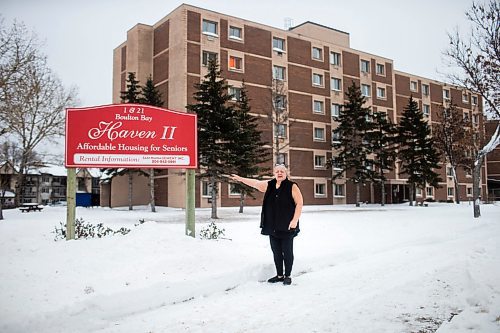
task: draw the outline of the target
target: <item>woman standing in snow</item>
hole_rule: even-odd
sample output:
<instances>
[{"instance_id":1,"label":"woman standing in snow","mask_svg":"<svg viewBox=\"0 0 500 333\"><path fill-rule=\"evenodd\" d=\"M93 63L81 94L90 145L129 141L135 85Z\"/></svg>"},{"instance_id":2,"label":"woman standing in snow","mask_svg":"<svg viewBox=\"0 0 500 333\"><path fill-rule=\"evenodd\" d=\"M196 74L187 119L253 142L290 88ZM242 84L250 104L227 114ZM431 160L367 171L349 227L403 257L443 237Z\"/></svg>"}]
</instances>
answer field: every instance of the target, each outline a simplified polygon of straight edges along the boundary
<instances>
[{"instance_id":1,"label":"woman standing in snow","mask_svg":"<svg viewBox=\"0 0 500 333\"><path fill-rule=\"evenodd\" d=\"M293 250L293 240L299 231L299 219L302 211L303 203L303 198L300 190L297 184L289 180L287 176L287 169L284 164L280 164L273 167L274 178L269 181L262 181L238 176L233 174L230 179L238 181L254 188L261 192L265 192L262 206L261 221L261 234L270 236L270 242L273 253L277 274L276 276L269 279L268 282L272 283L281 282L286 285L291 285L291 273L294 259ZM285 268L283 273L283 263Z\"/></svg>"}]
</instances>

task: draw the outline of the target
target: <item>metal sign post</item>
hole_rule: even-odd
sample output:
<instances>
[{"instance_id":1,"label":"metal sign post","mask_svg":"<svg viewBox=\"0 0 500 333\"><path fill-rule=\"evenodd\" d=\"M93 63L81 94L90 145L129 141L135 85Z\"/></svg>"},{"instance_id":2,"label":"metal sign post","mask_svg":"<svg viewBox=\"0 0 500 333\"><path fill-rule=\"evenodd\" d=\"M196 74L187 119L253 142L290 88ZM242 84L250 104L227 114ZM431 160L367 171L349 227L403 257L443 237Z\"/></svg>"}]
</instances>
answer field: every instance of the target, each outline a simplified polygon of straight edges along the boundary
<instances>
[{"instance_id":1,"label":"metal sign post","mask_svg":"<svg viewBox=\"0 0 500 333\"><path fill-rule=\"evenodd\" d=\"M66 240L70 240L75 239L75 222L76 200L76 168L67 168L67 209L66 232Z\"/></svg>"},{"instance_id":2,"label":"metal sign post","mask_svg":"<svg viewBox=\"0 0 500 333\"><path fill-rule=\"evenodd\" d=\"M194 238L195 236L195 171L192 169L188 169L186 172L186 222L185 231L186 235L190 236Z\"/></svg>"}]
</instances>

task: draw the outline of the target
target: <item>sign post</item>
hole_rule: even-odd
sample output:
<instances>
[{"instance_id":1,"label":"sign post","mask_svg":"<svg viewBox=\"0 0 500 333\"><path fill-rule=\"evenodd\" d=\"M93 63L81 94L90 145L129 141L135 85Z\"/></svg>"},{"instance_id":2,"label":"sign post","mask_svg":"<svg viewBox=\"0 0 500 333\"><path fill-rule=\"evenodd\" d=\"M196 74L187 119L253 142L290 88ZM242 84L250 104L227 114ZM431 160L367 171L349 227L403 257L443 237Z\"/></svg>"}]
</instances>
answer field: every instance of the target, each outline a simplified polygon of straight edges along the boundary
<instances>
[{"instance_id":1,"label":"sign post","mask_svg":"<svg viewBox=\"0 0 500 333\"><path fill-rule=\"evenodd\" d=\"M67 210L66 233L66 240L70 240L75 239L75 222L76 200L76 168L67 168Z\"/></svg>"},{"instance_id":2,"label":"sign post","mask_svg":"<svg viewBox=\"0 0 500 333\"><path fill-rule=\"evenodd\" d=\"M187 236L195 237L195 171L192 169L187 169L186 172L186 227L185 231Z\"/></svg>"},{"instance_id":3,"label":"sign post","mask_svg":"<svg viewBox=\"0 0 500 333\"><path fill-rule=\"evenodd\" d=\"M194 169L198 168L197 135L197 115L179 112L147 105L135 104L114 104L102 106L83 108L71 108L66 110L66 135L65 164L68 169L68 203L67 230L74 229L74 211L70 215L70 196L76 197L76 186L70 191L70 177L77 167L98 168L169 168L186 169L186 187L187 191L186 208L186 230L190 230L189 236L194 237Z\"/></svg>"}]
</instances>

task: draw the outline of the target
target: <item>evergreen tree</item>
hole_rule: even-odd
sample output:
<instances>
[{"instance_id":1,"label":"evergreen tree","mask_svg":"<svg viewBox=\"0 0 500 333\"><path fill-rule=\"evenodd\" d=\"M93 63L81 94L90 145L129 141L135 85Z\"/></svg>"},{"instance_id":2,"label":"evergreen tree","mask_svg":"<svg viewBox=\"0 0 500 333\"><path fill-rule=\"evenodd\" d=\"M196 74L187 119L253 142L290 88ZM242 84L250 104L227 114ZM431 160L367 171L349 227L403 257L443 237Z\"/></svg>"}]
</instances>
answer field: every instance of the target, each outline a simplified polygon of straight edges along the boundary
<instances>
[{"instance_id":1,"label":"evergreen tree","mask_svg":"<svg viewBox=\"0 0 500 333\"><path fill-rule=\"evenodd\" d=\"M140 98L140 94L141 88L139 84L139 81L137 80L134 72L129 72L128 74L126 88L128 88L124 91L123 92L122 90L120 95L122 103L138 103Z\"/></svg>"},{"instance_id":2,"label":"evergreen tree","mask_svg":"<svg viewBox=\"0 0 500 333\"><path fill-rule=\"evenodd\" d=\"M201 83L195 85L197 90L193 96L197 103L186 106L188 110L198 115L198 147L200 155L199 164L201 168L201 177L208 178L211 190L211 199L212 210L211 217L217 219L217 202L218 184L222 179L223 175L231 172L233 162L233 158L230 150L232 146L231 141L237 129L235 121L235 110L228 102L232 97L227 94L228 86L225 80L221 78L219 67L215 59L210 59L208 65L208 71Z\"/></svg>"},{"instance_id":3,"label":"evergreen tree","mask_svg":"<svg viewBox=\"0 0 500 333\"><path fill-rule=\"evenodd\" d=\"M385 206L385 198L386 194L385 189L385 183L387 179L385 173L394 169L394 165L396 157L397 141L397 129L387 117L386 112L374 112L372 117L373 125L372 129L368 134L368 138L374 158L374 166L378 174L376 178L377 182L380 182L381 188L381 205Z\"/></svg>"},{"instance_id":4,"label":"evergreen tree","mask_svg":"<svg viewBox=\"0 0 500 333\"><path fill-rule=\"evenodd\" d=\"M138 99L138 103L149 105L160 107L164 106L164 102L162 99L162 95L155 86L151 74L147 79L144 86L140 87L141 95Z\"/></svg>"},{"instance_id":5,"label":"evergreen tree","mask_svg":"<svg viewBox=\"0 0 500 333\"><path fill-rule=\"evenodd\" d=\"M142 104L150 105L158 107L162 107L164 103L161 94L155 86L151 74L147 80L144 86L141 87L141 96L138 101ZM155 169L151 168L149 171L150 195L150 199L151 211L154 212L156 211L155 206L155 179L154 181L155 173Z\"/></svg>"},{"instance_id":6,"label":"evergreen tree","mask_svg":"<svg viewBox=\"0 0 500 333\"><path fill-rule=\"evenodd\" d=\"M347 102L344 105L340 114L339 121L339 125L334 131L334 135L338 137L333 140L332 146L339 154L328 163L329 168L334 166L332 174L332 179L340 178L345 175L348 180L353 182L356 186L356 206L359 207L360 197L360 185L376 178L376 174L373 168L373 160L369 158L370 152L370 147L366 140L368 139L367 133L372 129L373 125L371 121L370 108L364 106L366 99L361 93L360 87L353 82L346 93Z\"/></svg>"},{"instance_id":7,"label":"evergreen tree","mask_svg":"<svg viewBox=\"0 0 500 333\"><path fill-rule=\"evenodd\" d=\"M451 172L454 182L455 202L460 204L459 188L458 184L457 171L457 167L463 167L469 170L473 169L472 160L472 151L474 151L474 143L471 123L464 118L462 111L458 109L456 105L451 101L448 107L442 107L437 116L439 122L435 127L434 136L437 147L441 152L445 158L446 162L450 164Z\"/></svg>"},{"instance_id":8,"label":"evergreen tree","mask_svg":"<svg viewBox=\"0 0 500 333\"><path fill-rule=\"evenodd\" d=\"M428 184L434 187L439 187L438 183L441 181L440 176L432 169L439 169L440 156L435 147L434 139L431 136L431 130L427 122L424 120L422 112L419 110L417 102L410 97L408 104L403 111L403 115L398 127L398 131L400 144L398 156L401 162L400 174L406 174L408 178L407 183L409 184L410 204L412 206L415 199L415 192L416 186L423 188Z\"/></svg>"},{"instance_id":9,"label":"evergreen tree","mask_svg":"<svg viewBox=\"0 0 500 333\"><path fill-rule=\"evenodd\" d=\"M259 174L265 170L259 165L269 160L266 148L263 148L264 143L261 139L261 131L258 130L258 118L250 114L251 110L245 84L243 81L240 97L237 103L237 111L235 119L238 125L235 137L231 141L235 144L230 148L234 158L233 164L235 173L244 177L251 177ZM240 206L239 213L243 213L244 198L249 194L251 195L254 190L253 188L240 183L233 184L240 193Z\"/></svg>"}]
</instances>

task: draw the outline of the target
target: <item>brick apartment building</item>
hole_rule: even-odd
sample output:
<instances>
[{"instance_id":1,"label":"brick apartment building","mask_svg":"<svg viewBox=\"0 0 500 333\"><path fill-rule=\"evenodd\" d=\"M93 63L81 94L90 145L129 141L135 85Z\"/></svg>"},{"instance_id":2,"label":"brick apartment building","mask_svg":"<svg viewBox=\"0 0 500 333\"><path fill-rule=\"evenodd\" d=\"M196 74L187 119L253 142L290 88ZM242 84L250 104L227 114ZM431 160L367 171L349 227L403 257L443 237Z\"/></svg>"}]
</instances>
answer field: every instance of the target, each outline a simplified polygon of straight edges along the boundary
<instances>
[{"instance_id":1,"label":"brick apartment building","mask_svg":"<svg viewBox=\"0 0 500 333\"><path fill-rule=\"evenodd\" d=\"M260 127L265 142L269 142L269 154L273 157L274 130L279 131L279 139L285 148L279 158L289 165L292 180L298 183L303 193L305 204L332 204L355 203L354 185L344 180L331 181L331 171L323 166L332 155L332 131L337 125L336 117L344 100L344 93L353 81L360 87L373 111L384 111L393 122L398 122L410 96L417 100L423 113L430 123L436 122L438 109L451 98L480 132L483 128L482 104L481 97L434 80L394 70L393 60L350 48L350 37L348 33L309 22L284 30L184 4L153 25L138 24L128 31L126 41L114 49L113 72L113 103L120 103L120 92L126 89L127 72L134 72L142 84L151 73L168 109L184 111L187 104L193 103L194 84L199 82L207 72L206 64L209 58L216 57L222 71L222 75L232 87L230 93L236 93L244 80L247 87L253 113L260 118ZM157 204L174 207L183 207L185 202L183 170L164 171L162 178L157 179ZM289 116L288 122L275 129L268 116L274 94L273 88L278 80L283 88L283 96ZM444 165L439 171L444 181L441 188L428 187L417 191L417 199L453 200L453 179L447 176L447 169ZM102 189L106 203L114 206L127 204L127 177L117 178ZM405 179L401 179L396 170L390 173L386 191L388 203L402 202L409 197ZM472 177L461 168L459 178L461 200L472 197ZM135 195L134 204L148 204L147 177L136 176L135 186L141 194ZM230 192L230 184L220 184L221 206L238 205L238 195ZM196 192L196 207L209 206L207 184L198 181ZM364 186L360 200L367 202L380 202L379 190L374 186ZM258 194L256 200L248 199L247 205L261 204ZM486 194L486 178L482 190Z\"/></svg>"}]
</instances>

